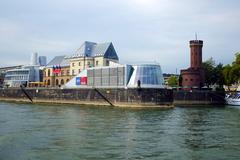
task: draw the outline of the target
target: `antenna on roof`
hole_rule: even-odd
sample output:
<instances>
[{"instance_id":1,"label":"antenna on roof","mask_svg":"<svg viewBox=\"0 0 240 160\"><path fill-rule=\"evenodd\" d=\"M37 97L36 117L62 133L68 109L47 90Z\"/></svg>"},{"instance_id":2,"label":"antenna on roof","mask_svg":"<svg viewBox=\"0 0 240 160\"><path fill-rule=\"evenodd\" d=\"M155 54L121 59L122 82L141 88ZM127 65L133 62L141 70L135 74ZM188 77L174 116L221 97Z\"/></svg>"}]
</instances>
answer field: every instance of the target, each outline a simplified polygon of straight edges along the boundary
<instances>
[{"instance_id":1,"label":"antenna on roof","mask_svg":"<svg viewBox=\"0 0 240 160\"><path fill-rule=\"evenodd\" d=\"M197 35L197 33L195 33L195 39L198 40Z\"/></svg>"}]
</instances>

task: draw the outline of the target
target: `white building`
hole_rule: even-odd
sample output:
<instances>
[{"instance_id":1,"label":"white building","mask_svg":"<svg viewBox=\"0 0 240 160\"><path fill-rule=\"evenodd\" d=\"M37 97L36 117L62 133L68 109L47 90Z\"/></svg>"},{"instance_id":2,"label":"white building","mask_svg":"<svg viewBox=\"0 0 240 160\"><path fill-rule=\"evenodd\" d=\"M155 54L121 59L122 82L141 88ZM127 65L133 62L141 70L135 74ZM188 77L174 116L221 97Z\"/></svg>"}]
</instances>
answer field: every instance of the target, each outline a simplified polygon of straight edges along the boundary
<instances>
[{"instance_id":1,"label":"white building","mask_svg":"<svg viewBox=\"0 0 240 160\"><path fill-rule=\"evenodd\" d=\"M19 69L15 69L9 70L7 71L4 80L4 86L13 87L18 87L23 84L23 85L27 85L28 82L36 82L40 81L39 66L23 66L23 67Z\"/></svg>"},{"instance_id":2,"label":"white building","mask_svg":"<svg viewBox=\"0 0 240 160\"><path fill-rule=\"evenodd\" d=\"M63 88L139 88L137 87L146 88L164 88L164 81L160 65L156 64L142 64L140 65L120 65L110 66L98 67L88 68L76 76L66 84Z\"/></svg>"},{"instance_id":3,"label":"white building","mask_svg":"<svg viewBox=\"0 0 240 160\"><path fill-rule=\"evenodd\" d=\"M21 67L22 68L11 69L6 71L4 79L4 86L11 87L20 87L20 85L27 85L28 82L39 82L40 80L40 68L38 55L37 53L33 53L31 57L30 65L26 65Z\"/></svg>"}]
</instances>

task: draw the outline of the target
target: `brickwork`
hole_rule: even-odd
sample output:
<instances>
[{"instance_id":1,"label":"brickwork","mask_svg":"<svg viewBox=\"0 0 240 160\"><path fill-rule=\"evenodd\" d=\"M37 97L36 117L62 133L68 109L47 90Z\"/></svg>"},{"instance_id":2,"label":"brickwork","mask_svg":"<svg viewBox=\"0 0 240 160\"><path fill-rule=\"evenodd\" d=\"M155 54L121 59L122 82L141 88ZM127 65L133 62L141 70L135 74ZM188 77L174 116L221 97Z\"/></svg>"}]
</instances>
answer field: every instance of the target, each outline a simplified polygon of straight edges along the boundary
<instances>
[{"instance_id":1,"label":"brickwork","mask_svg":"<svg viewBox=\"0 0 240 160\"><path fill-rule=\"evenodd\" d=\"M181 70L182 82L182 86L186 88L184 89L190 89L194 87L195 89L196 87L198 88L204 85L204 72L202 68L202 53L203 41L199 40L191 40L190 43L190 68L183 70Z\"/></svg>"}]
</instances>

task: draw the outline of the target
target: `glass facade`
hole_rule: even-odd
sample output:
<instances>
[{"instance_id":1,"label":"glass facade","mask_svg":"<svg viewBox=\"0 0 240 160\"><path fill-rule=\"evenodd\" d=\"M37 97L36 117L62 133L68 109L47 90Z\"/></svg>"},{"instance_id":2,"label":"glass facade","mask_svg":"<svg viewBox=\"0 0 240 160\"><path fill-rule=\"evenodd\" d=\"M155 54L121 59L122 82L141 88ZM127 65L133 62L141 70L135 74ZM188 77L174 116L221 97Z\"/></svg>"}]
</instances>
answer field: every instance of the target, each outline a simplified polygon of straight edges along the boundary
<instances>
[{"instance_id":1,"label":"glass facade","mask_svg":"<svg viewBox=\"0 0 240 160\"><path fill-rule=\"evenodd\" d=\"M160 65L154 64L145 64L141 65L133 65L132 68L132 73L130 77L129 83L128 83L127 87L132 88L134 88L139 87L138 84L139 81L140 83L140 87L146 88L163 88L164 81Z\"/></svg>"},{"instance_id":2,"label":"glass facade","mask_svg":"<svg viewBox=\"0 0 240 160\"><path fill-rule=\"evenodd\" d=\"M109 88L134 88L138 87L138 83L140 80L141 84L141 88L163 88L164 81L160 65L154 64L155 65L149 64L143 65L122 65L106 67L99 67L87 68L86 71L87 72L86 76L88 79L87 85L83 86L76 86L76 79L77 77L81 77L81 73L74 78L67 84L66 85L67 88L84 87Z\"/></svg>"},{"instance_id":3,"label":"glass facade","mask_svg":"<svg viewBox=\"0 0 240 160\"><path fill-rule=\"evenodd\" d=\"M27 84L29 82L38 82L40 79L40 75L39 66L23 66L22 68L9 70L6 73L4 81L4 85L10 87L18 87L22 84Z\"/></svg>"},{"instance_id":4,"label":"glass facade","mask_svg":"<svg viewBox=\"0 0 240 160\"><path fill-rule=\"evenodd\" d=\"M140 80L141 84L142 84L149 85L147 84L154 85L161 85L162 81L161 83L160 77L161 75L160 70L160 66L146 65L142 65L144 66L138 66L137 69L136 73L135 84L137 84L137 81Z\"/></svg>"}]
</instances>

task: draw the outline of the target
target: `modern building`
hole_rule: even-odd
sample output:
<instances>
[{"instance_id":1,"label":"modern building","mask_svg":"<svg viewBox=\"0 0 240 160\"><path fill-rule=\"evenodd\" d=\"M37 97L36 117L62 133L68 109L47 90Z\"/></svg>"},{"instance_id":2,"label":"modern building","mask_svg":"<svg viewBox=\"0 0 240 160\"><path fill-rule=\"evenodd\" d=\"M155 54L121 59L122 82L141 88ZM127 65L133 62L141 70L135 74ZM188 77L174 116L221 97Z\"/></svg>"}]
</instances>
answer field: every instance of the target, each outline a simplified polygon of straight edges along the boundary
<instances>
[{"instance_id":1,"label":"modern building","mask_svg":"<svg viewBox=\"0 0 240 160\"><path fill-rule=\"evenodd\" d=\"M5 72L4 85L4 86L9 87L20 87L20 85L25 85L26 87L29 83L30 82L39 82L42 80L41 75L41 67L39 64L39 60L38 55L37 53L33 53L31 56L31 60L29 65L25 65L20 67L9 69Z\"/></svg>"},{"instance_id":2,"label":"modern building","mask_svg":"<svg viewBox=\"0 0 240 160\"><path fill-rule=\"evenodd\" d=\"M40 56L38 57L39 61L39 65L42 66L46 66L47 64L47 57L45 56Z\"/></svg>"},{"instance_id":3,"label":"modern building","mask_svg":"<svg viewBox=\"0 0 240 160\"><path fill-rule=\"evenodd\" d=\"M7 71L4 80L4 86L9 87L20 87L20 85L24 85L27 86L28 82L36 82L40 81L39 72L39 66L32 66L28 65L30 66L23 66L23 67L19 69L15 69L9 70Z\"/></svg>"},{"instance_id":4,"label":"modern building","mask_svg":"<svg viewBox=\"0 0 240 160\"><path fill-rule=\"evenodd\" d=\"M70 64L69 59L65 59L66 56L56 56L50 61L44 69L43 72L43 82L44 82L48 85L46 86L53 87L60 86L66 84L72 77L70 74Z\"/></svg>"},{"instance_id":5,"label":"modern building","mask_svg":"<svg viewBox=\"0 0 240 160\"><path fill-rule=\"evenodd\" d=\"M76 76L65 85L64 88L140 88L163 88L164 86L164 82L160 65L156 64L152 64L130 65L122 65L118 64L120 65L109 66L97 67L88 68L86 69Z\"/></svg>"},{"instance_id":6,"label":"modern building","mask_svg":"<svg viewBox=\"0 0 240 160\"><path fill-rule=\"evenodd\" d=\"M67 59L69 59L70 63L70 74L73 76L78 75L82 71L87 68L94 67L109 66L111 61L112 62L118 63L119 59L117 54L112 43L98 43L85 41L81 46L76 52L76 53L70 56L64 57Z\"/></svg>"},{"instance_id":7,"label":"modern building","mask_svg":"<svg viewBox=\"0 0 240 160\"><path fill-rule=\"evenodd\" d=\"M38 53L33 53L31 56L30 66L31 65L39 65L38 57Z\"/></svg>"},{"instance_id":8,"label":"modern building","mask_svg":"<svg viewBox=\"0 0 240 160\"><path fill-rule=\"evenodd\" d=\"M181 70L182 83L182 87L187 88L185 89L195 88L199 88L203 86L205 80L204 75L204 71L202 67L202 53L203 41L201 40L191 40L190 43L190 61L191 63L190 68L183 70Z\"/></svg>"},{"instance_id":9,"label":"modern building","mask_svg":"<svg viewBox=\"0 0 240 160\"><path fill-rule=\"evenodd\" d=\"M3 87L4 80L6 72L9 70L20 68L23 66L21 65L17 66L4 67L0 68L0 87Z\"/></svg>"}]
</instances>

